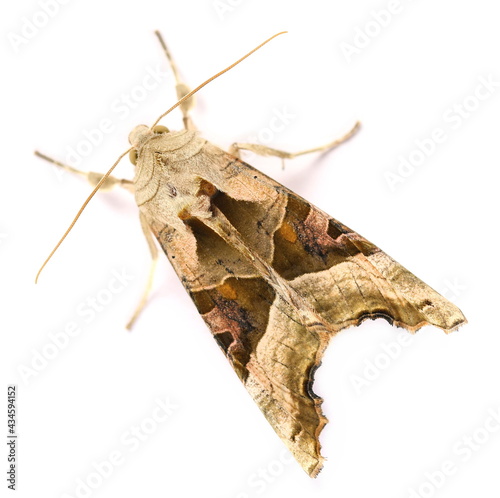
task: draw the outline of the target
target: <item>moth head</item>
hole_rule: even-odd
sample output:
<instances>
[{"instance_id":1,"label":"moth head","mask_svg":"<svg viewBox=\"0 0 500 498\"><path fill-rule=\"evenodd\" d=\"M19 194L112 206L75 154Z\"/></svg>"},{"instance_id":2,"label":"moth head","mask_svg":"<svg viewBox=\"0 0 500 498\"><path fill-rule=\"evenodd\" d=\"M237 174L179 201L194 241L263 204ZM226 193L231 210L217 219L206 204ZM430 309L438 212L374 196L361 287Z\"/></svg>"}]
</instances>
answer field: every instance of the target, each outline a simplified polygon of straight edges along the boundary
<instances>
[{"instance_id":1,"label":"moth head","mask_svg":"<svg viewBox=\"0 0 500 498\"><path fill-rule=\"evenodd\" d=\"M130 161L135 165L137 161L138 155L138 148L147 140L153 137L153 136L169 132L169 129L167 127L160 125L156 125L151 128L146 125L138 125L133 129L129 135L129 142L134 148L130 151L129 156Z\"/></svg>"}]
</instances>

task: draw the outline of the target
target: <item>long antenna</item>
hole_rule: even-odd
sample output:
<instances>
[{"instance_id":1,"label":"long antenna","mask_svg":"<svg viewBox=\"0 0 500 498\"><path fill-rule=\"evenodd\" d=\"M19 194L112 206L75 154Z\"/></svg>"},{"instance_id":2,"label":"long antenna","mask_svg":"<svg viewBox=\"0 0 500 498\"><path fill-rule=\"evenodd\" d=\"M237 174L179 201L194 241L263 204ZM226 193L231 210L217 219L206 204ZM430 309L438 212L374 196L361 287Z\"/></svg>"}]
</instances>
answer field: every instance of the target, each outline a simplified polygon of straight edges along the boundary
<instances>
[{"instance_id":1,"label":"long antenna","mask_svg":"<svg viewBox=\"0 0 500 498\"><path fill-rule=\"evenodd\" d=\"M130 152L135 147L131 147L126 152L122 153L113 165L101 179L81 207L68 228L42 265L39 270L35 279L36 284L42 271L65 239L75 224L90 201L124 156ZM151 127L152 128L165 116L192 96L209 83L234 67L273 39L278 36L288 32L284 31L272 36L232 64L208 79L183 97L178 101L169 109L165 112L155 121ZM158 32L156 33L165 49L166 47Z\"/></svg>"},{"instance_id":2,"label":"long antenna","mask_svg":"<svg viewBox=\"0 0 500 498\"><path fill-rule=\"evenodd\" d=\"M81 207L75 217L66 231L44 262L40 268L37 274L35 280L36 284L40 275L42 271L57 250L65 239L81 215L83 211L93 197L118 164L122 158L130 152L134 148L132 147L120 155L113 165L103 176Z\"/></svg>"}]
</instances>

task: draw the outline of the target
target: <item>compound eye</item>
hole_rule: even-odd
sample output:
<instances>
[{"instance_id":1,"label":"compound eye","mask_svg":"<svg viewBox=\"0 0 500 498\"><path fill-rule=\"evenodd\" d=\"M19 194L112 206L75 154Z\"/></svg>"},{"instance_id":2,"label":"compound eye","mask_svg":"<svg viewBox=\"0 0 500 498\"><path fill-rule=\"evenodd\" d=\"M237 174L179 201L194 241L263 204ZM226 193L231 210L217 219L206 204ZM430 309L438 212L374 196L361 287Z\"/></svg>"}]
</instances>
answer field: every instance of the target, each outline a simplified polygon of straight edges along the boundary
<instances>
[{"instance_id":1,"label":"compound eye","mask_svg":"<svg viewBox=\"0 0 500 498\"><path fill-rule=\"evenodd\" d=\"M153 133L158 134L168 133L169 131L170 130L166 127L161 125L157 125L152 128Z\"/></svg>"},{"instance_id":2,"label":"compound eye","mask_svg":"<svg viewBox=\"0 0 500 498\"><path fill-rule=\"evenodd\" d=\"M137 149L133 148L129 153L129 158L130 162L134 165L136 165L138 156L137 151Z\"/></svg>"}]
</instances>

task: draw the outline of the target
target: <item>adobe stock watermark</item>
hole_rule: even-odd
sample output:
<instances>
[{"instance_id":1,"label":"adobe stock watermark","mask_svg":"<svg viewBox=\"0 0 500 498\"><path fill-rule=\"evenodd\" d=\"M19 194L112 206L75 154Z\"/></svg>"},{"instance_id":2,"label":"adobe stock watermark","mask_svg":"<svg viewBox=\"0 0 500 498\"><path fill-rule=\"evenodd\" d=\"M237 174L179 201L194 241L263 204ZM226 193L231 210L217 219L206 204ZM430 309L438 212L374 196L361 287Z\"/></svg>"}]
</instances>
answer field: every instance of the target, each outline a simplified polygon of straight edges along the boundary
<instances>
[{"instance_id":1,"label":"adobe stock watermark","mask_svg":"<svg viewBox=\"0 0 500 498\"><path fill-rule=\"evenodd\" d=\"M444 460L436 469L424 472L422 483L414 487L408 488L408 498L433 498L440 489L442 489L452 476L456 474L464 464L468 462L490 441L494 438L496 433L500 432L500 405L489 409L481 425L472 431L464 434L453 443L451 450L452 456Z\"/></svg>"},{"instance_id":2,"label":"adobe stock watermark","mask_svg":"<svg viewBox=\"0 0 500 498\"><path fill-rule=\"evenodd\" d=\"M442 114L442 123L432 129L426 136L414 140L415 147L405 155L399 155L396 168L384 172L385 179L391 191L395 191L398 186L404 184L436 151L438 146L446 142L454 132L460 129L466 121L470 119L479 109L481 105L495 94L500 86L500 82L495 76L490 74L486 77L481 75L477 79L477 83L474 90L459 101L444 110Z\"/></svg>"},{"instance_id":3,"label":"adobe stock watermark","mask_svg":"<svg viewBox=\"0 0 500 498\"><path fill-rule=\"evenodd\" d=\"M364 392L378 380L404 353L415 341L415 335L403 330L399 330L395 340L381 343L379 352L372 357L363 359L363 364L358 373L352 373L349 377L349 381L359 397ZM453 302L467 290L467 286L462 283L456 278L452 280L446 279L443 285L439 290L440 294Z\"/></svg>"},{"instance_id":4,"label":"adobe stock watermark","mask_svg":"<svg viewBox=\"0 0 500 498\"><path fill-rule=\"evenodd\" d=\"M363 390L369 387L380 378L383 372L389 369L393 362L400 358L404 350L410 346L414 341L414 335L403 330L398 332L396 339L387 343L383 342L380 347L380 351L373 357L364 359L361 374L351 374L349 377L350 382L359 397Z\"/></svg>"},{"instance_id":5,"label":"adobe stock watermark","mask_svg":"<svg viewBox=\"0 0 500 498\"><path fill-rule=\"evenodd\" d=\"M234 498L250 498L254 496L261 496L284 472L287 466L295 460L288 450L283 449L278 456L267 463L267 465L260 467L255 471L250 474L247 478L245 488L239 492Z\"/></svg>"},{"instance_id":6,"label":"adobe stock watermark","mask_svg":"<svg viewBox=\"0 0 500 498\"><path fill-rule=\"evenodd\" d=\"M78 167L84 159L92 154L96 148L100 146L104 141L105 136L115 131L117 122L126 120L131 112L147 99L150 94L158 88L160 84L164 83L169 72L162 70L162 66L159 62L154 68L148 66L145 69L145 73L141 79L140 83L135 85L126 92L122 92L119 96L112 101L110 105L110 114L99 121L95 127L82 130L80 139L73 145L67 145L65 153L65 162L71 166ZM61 168L55 166L53 169L60 182L67 172Z\"/></svg>"},{"instance_id":7,"label":"adobe stock watermark","mask_svg":"<svg viewBox=\"0 0 500 498\"><path fill-rule=\"evenodd\" d=\"M30 349L30 360L25 363L18 363L17 370L24 384L28 385L42 373L46 370L49 364L53 363L75 338L83 332L85 326L91 323L114 302L116 298L129 284L134 278L128 274L126 269L113 270L105 286L79 303L75 308L76 317L65 324L61 330L48 333L48 338L42 346Z\"/></svg>"},{"instance_id":8,"label":"adobe stock watermark","mask_svg":"<svg viewBox=\"0 0 500 498\"><path fill-rule=\"evenodd\" d=\"M248 143L267 145L274 141L276 134L283 132L286 128L296 117L296 115L289 112L286 106L284 106L280 109L274 108L271 110L272 116L269 120L266 126L262 128L255 134L248 136Z\"/></svg>"},{"instance_id":9,"label":"adobe stock watermark","mask_svg":"<svg viewBox=\"0 0 500 498\"><path fill-rule=\"evenodd\" d=\"M245 0L213 0L212 5L219 18L219 20L223 21L227 14L234 12L238 6L240 6Z\"/></svg>"},{"instance_id":10,"label":"adobe stock watermark","mask_svg":"<svg viewBox=\"0 0 500 498\"><path fill-rule=\"evenodd\" d=\"M178 410L178 406L172 403L168 397L156 398L154 407L149 415L143 418L139 423L131 425L121 433L118 447L107 453L105 457L98 460L94 460L89 464L90 469L85 475L75 479L74 488L71 493L65 492L61 494L61 498L90 498L105 482L111 478L117 468L122 467L126 464L132 454L138 451L141 446L147 441L170 419L174 412Z\"/></svg>"},{"instance_id":11,"label":"adobe stock watermark","mask_svg":"<svg viewBox=\"0 0 500 498\"><path fill-rule=\"evenodd\" d=\"M296 118L296 115L289 112L285 105L282 109L272 108L272 116L269 120L266 126L260 129L257 134L249 135L245 143L239 142L243 145L264 145L271 144L274 140L276 135L284 131L289 124ZM264 150L261 155L267 155ZM283 160L283 168L284 166L284 158ZM244 151L247 149L241 149Z\"/></svg>"},{"instance_id":12,"label":"adobe stock watermark","mask_svg":"<svg viewBox=\"0 0 500 498\"><path fill-rule=\"evenodd\" d=\"M62 6L67 4L72 0L39 0L37 3L39 7L34 13L28 16L23 16L20 20L21 24L17 32L10 31L7 35L8 40L15 54L18 53L21 48L25 46L34 38L39 34L39 32L49 24L50 20L54 18L59 12Z\"/></svg>"},{"instance_id":13,"label":"adobe stock watermark","mask_svg":"<svg viewBox=\"0 0 500 498\"><path fill-rule=\"evenodd\" d=\"M382 32L390 26L396 16L400 14L404 11L407 4L412 3L412 0L389 0L385 8L378 10L372 10L370 14L370 19L363 24L355 27L353 35L350 42L342 41L339 46L347 62L351 63L353 58L361 53L365 49L371 45L374 39L378 37Z\"/></svg>"}]
</instances>

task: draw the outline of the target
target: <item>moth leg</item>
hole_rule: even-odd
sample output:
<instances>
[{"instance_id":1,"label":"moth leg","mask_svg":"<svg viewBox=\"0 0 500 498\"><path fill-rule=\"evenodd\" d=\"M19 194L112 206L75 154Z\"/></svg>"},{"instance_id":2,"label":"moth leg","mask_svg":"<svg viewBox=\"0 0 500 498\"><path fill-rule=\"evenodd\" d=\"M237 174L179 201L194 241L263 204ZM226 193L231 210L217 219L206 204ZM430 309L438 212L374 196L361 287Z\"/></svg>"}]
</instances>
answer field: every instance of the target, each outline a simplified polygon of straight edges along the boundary
<instances>
[{"instance_id":1,"label":"moth leg","mask_svg":"<svg viewBox=\"0 0 500 498\"><path fill-rule=\"evenodd\" d=\"M144 308L147 302L152 286L158 259L158 250L150 228L146 220L142 214L140 214L140 220L142 229L149 247L152 259L149 273L146 285L140 300L131 318L125 327L130 330Z\"/></svg>"},{"instance_id":2,"label":"moth leg","mask_svg":"<svg viewBox=\"0 0 500 498\"><path fill-rule=\"evenodd\" d=\"M102 173L92 172L85 172L60 162L37 151L35 151L35 155L65 170L77 175L82 176L87 179L90 184L95 187L104 175ZM116 186L119 186L133 193L134 191L133 182L126 179L120 179L110 175L99 189L103 192L111 190Z\"/></svg>"},{"instance_id":3,"label":"moth leg","mask_svg":"<svg viewBox=\"0 0 500 498\"><path fill-rule=\"evenodd\" d=\"M181 80L180 74L173 58L170 53L166 44L160 32L155 30L155 33L158 38L168 60L176 81L176 90L178 101L192 90ZM193 95L179 106L183 116L183 122L185 130L194 130L196 129L189 115L189 111L195 106L195 98Z\"/></svg>"},{"instance_id":4,"label":"moth leg","mask_svg":"<svg viewBox=\"0 0 500 498\"><path fill-rule=\"evenodd\" d=\"M229 148L229 153L239 158L239 150L249 150L259 155L266 156L273 156L281 158L284 162L285 159L292 159L301 155L328 150L336 147L351 138L358 130L360 126L360 122L356 122L352 129L339 138L322 146L296 152L288 152L268 147L260 144L240 143L235 143Z\"/></svg>"}]
</instances>

